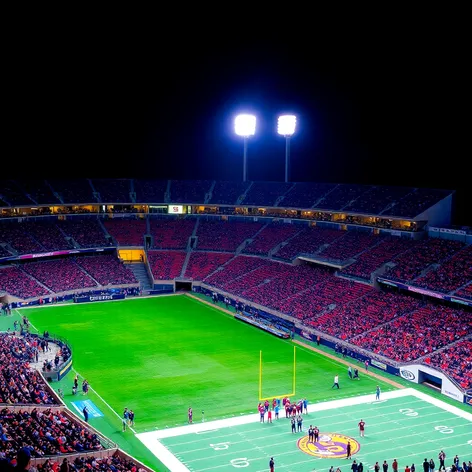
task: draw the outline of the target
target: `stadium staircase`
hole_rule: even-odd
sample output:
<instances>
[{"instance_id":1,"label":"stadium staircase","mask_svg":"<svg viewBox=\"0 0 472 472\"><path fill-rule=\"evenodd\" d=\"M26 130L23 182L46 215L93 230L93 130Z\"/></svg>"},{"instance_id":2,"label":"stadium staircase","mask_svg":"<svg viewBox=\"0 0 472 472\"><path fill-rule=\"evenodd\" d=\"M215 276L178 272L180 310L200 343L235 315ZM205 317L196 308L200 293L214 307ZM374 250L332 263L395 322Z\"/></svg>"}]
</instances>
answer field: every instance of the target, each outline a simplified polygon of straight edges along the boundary
<instances>
[{"instance_id":1,"label":"stadium staircase","mask_svg":"<svg viewBox=\"0 0 472 472\"><path fill-rule=\"evenodd\" d=\"M134 274L139 283L142 290L149 290L153 288L152 280L150 278L145 263L132 263L125 266L130 269Z\"/></svg>"}]
</instances>

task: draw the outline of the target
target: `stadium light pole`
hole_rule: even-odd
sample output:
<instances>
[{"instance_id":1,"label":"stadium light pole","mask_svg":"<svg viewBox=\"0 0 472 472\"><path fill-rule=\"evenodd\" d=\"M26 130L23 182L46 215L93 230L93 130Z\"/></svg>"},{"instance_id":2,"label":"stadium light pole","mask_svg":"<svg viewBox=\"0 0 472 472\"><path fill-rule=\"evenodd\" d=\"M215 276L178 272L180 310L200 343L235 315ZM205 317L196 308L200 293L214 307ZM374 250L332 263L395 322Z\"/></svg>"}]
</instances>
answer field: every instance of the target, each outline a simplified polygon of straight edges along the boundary
<instances>
[{"instance_id":1,"label":"stadium light pole","mask_svg":"<svg viewBox=\"0 0 472 472\"><path fill-rule=\"evenodd\" d=\"M285 158L285 182L287 183L289 180L289 172L290 150L290 137L294 134L296 125L296 115L282 115L278 117L278 134L284 136L286 141Z\"/></svg>"},{"instance_id":2,"label":"stadium light pole","mask_svg":"<svg viewBox=\"0 0 472 472\"><path fill-rule=\"evenodd\" d=\"M254 115L246 114L241 114L236 117L235 122L235 132L238 136L242 136L244 144L243 165L243 181L245 182L247 179L247 146L248 138L255 134L256 121L256 117Z\"/></svg>"}]
</instances>

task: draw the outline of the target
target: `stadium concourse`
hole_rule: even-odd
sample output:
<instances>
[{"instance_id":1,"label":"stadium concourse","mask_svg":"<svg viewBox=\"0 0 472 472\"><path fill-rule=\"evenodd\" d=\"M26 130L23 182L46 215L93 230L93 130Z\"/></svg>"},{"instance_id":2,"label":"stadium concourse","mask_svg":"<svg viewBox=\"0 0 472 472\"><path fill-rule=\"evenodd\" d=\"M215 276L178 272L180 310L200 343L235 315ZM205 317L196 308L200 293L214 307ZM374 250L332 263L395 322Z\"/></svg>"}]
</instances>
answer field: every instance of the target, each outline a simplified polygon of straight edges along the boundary
<instances>
[{"instance_id":1,"label":"stadium concourse","mask_svg":"<svg viewBox=\"0 0 472 472\"><path fill-rule=\"evenodd\" d=\"M386 365L399 367L413 364L431 368L448 379L465 400L472 387L472 230L449 226L454 191L445 189L294 182L226 182L210 180L97 179L47 180L5 179L0 190L0 296L5 307L68 302L79 297L125 297L174 292L180 283L194 291L211 290L239 305L253 317L273 316L301 332L320 337L325 345L337 343ZM24 363L34 360L24 340L4 332L2 339L2 403L24 403L19 397L34 392L26 403L37 405L48 398L47 389ZM22 370L23 393L10 390L8 385L16 368ZM10 406L4 407L2 420L11 436L17 435ZM126 261L124 254L135 251L140 256ZM1 451L11 460L15 451L7 448ZM10 353L21 351L21 360Z\"/></svg>"}]
</instances>

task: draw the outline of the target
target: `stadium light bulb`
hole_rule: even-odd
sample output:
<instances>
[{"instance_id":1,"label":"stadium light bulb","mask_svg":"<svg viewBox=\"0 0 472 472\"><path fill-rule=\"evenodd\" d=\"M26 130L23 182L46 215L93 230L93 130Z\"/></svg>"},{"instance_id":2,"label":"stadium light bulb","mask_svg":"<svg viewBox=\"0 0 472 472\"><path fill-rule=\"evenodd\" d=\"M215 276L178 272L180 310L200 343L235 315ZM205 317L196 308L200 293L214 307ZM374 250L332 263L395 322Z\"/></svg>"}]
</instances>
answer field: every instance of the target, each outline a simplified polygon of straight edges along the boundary
<instances>
[{"instance_id":1,"label":"stadium light bulb","mask_svg":"<svg viewBox=\"0 0 472 472\"><path fill-rule=\"evenodd\" d=\"M294 134L296 125L296 116L294 115L282 115L278 117L278 134L281 135L288 137L286 136L291 136Z\"/></svg>"},{"instance_id":2,"label":"stadium light bulb","mask_svg":"<svg viewBox=\"0 0 472 472\"><path fill-rule=\"evenodd\" d=\"M255 135L256 119L255 115L245 114L241 114L236 117L235 122L235 133L240 136L247 137Z\"/></svg>"}]
</instances>

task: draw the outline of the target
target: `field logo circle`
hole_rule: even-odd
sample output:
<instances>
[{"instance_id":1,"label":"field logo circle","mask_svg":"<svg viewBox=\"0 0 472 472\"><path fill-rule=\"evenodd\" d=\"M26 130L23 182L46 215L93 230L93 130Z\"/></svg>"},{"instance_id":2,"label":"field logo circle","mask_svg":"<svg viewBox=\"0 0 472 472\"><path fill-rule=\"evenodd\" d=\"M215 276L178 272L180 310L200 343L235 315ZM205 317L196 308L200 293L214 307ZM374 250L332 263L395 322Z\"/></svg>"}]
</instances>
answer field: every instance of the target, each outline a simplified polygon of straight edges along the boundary
<instances>
[{"instance_id":1,"label":"field logo circle","mask_svg":"<svg viewBox=\"0 0 472 472\"><path fill-rule=\"evenodd\" d=\"M348 436L336 433L320 433L318 441L313 443L308 441L309 437L308 435L303 437L298 440L297 444L300 450L309 455L321 458L345 458L347 453L347 445L349 441L351 444L351 455L356 454L360 449L360 445L358 441Z\"/></svg>"}]
</instances>

